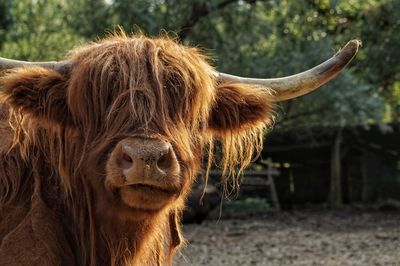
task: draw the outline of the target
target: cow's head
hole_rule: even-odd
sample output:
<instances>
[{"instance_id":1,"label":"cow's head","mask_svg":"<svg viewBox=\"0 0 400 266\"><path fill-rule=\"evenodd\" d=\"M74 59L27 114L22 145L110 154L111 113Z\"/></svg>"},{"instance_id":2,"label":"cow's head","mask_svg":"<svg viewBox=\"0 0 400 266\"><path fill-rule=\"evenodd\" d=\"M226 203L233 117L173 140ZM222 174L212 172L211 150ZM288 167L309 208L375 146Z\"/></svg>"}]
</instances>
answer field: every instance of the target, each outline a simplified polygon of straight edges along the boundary
<instances>
[{"instance_id":1,"label":"cow's head","mask_svg":"<svg viewBox=\"0 0 400 266\"><path fill-rule=\"evenodd\" d=\"M95 212L113 219L139 219L182 207L190 187L200 167L204 150L212 151L214 140L222 143L222 166L229 177L231 169L240 169L249 163L254 151L261 147L263 129L271 123L273 102L289 99L308 93L334 77L354 56L359 45L357 41L353 41L331 59L312 69L290 77L274 79L254 79L238 77L216 72L197 49L185 47L167 38L157 38L116 36L103 41L75 49L65 62L30 63L1 59L0 64L5 68L25 66L9 72L2 78L3 88L3 100L14 110L13 122L17 129L20 147L36 146L43 153L59 176L67 198L82 193L73 191L84 186L87 200L96 202ZM235 183L234 179L227 179L227 182Z\"/></svg>"}]
</instances>

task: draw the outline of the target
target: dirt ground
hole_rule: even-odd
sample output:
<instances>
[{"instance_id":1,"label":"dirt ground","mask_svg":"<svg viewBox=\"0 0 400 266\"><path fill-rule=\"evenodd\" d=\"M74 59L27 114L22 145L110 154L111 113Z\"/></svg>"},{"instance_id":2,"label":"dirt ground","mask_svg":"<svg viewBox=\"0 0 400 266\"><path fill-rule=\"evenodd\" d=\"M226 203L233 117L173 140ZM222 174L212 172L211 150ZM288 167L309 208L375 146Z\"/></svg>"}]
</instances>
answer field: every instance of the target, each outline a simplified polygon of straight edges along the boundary
<instances>
[{"instance_id":1,"label":"dirt ground","mask_svg":"<svg viewBox=\"0 0 400 266\"><path fill-rule=\"evenodd\" d=\"M381 265L400 266L400 212L385 212L345 211L340 212L318 211L296 211L294 212L278 212L245 219L234 219L205 221L200 225L190 224L184 226L185 236L189 244L176 256L174 265L178 266L201 265L217 266L252 265L309 265L340 266L345 265L358 266Z\"/></svg>"}]
</instances>

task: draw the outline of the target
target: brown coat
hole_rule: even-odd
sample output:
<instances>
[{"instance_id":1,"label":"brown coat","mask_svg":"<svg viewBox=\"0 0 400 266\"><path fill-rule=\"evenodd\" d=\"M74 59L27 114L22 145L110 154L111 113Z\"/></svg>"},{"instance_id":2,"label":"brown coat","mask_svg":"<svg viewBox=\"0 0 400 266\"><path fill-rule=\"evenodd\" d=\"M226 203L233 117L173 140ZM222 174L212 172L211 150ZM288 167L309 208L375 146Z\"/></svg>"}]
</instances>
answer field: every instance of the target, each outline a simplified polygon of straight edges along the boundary
<instances>
[{"instance_id":1,"label":"brown coat","mask_svg":"<svg viewBox=\"0 0 400 266\"><path fill-rule=\"evenodd\" d=\"M235 171L241 171L261 148L264 129L271 122L273 97L266 89L240 84L217 84L212 73L213 69L199 50L183 46L168 38L129 37L122 34L76 49L68 56L74 68L68 75L37 67L16 69L0 79L2 85L0 127L0 265L161 265L170 264L173 252L181 243L180 218L187 196L201 166L201 154L210 150L208 170L213 159L212 152L216 141L221 149L221 166L226 174L222 181L227 192L238 187ZM171 143L179 163L179 193L157 210L147 211L146 206L133 210L122 206L118 198L118 191L111 191L103 184L108 174L120 171L117 166L106 167L117 141L136 134L155 136Z\"/></svg>"}]
</instances>

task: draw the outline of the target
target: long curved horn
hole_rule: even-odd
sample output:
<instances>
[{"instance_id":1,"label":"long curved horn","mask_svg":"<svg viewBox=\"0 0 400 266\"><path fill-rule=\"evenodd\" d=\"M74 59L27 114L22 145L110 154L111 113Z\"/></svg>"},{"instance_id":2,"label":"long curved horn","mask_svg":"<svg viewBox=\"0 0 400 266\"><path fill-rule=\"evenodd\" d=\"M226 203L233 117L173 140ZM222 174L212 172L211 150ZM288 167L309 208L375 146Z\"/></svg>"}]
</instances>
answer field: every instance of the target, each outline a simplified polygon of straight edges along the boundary
<instances>
[{"instance_id":1,"label":"long curved horn","mask_svg":"<svg viewBox=\"0 0 400 266\"><path fill-rule=\"evenodd\" d=\"M52 69L60 73L64 74L69 72L71 65L71 64L66 61L62 61L58 62L57 61L39 62L30 62L17 60L9 59L4 58L0 57L0 71L1 71L13 68L22 67L37 66L45 68Z\"/></svg>"},{"instance_id":2,"label":"long curved horn","mask_svg":"<svg viewBox=\"0 0 400 266\"><path fill-rule=\"evenodd\" d=\"M223 81L238 83L242 83L260 85L274 90L277 101L282 101L298 97L308 93L316 89L338 75L343 68L351 61L356 54L361 43L359 40L351 40L339 51L331 58L317 66L306 71L293 75L285 77L268 79L247 78L221 73L216 73L217 78Z\"/></svg>"}]
</instances>

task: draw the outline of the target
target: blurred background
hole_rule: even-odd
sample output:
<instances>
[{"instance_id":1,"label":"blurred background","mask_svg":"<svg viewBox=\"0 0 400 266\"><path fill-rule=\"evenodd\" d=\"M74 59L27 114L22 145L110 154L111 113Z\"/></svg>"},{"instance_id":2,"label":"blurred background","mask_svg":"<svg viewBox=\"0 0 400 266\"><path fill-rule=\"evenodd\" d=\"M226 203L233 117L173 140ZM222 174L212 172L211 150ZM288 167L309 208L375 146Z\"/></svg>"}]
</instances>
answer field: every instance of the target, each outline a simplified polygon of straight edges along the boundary
<instances>
[{"instance_id":1,"label":"blurred background","mask_svg":"<svg viewBox=\"0 0 400 266\"><path fill-rule=\"evenodd\" d=\"M261 155L244 175L241 193L221 202L218 181L218 170L213 171L203 199L204 183L199 179L185 214L185 221L199 223L206 219L259 217L264 222L266 215L280 222L290 212L300 221L306 217L322 218L313 211L324 212L331 209L323 223L327 224L337 218L339 224L354 224L354 220L341 220L336 212L351 214L368 211L379 212L378 224L389 219L380 212L400 210L400 0L394 0L215 0L211 1L195 0L0 0L0 56L25 60L55 60L63 58L68 50L80 44L103 37L120 25L128 32L142 32L148 35L168 34L177 37L182 43L203 48L214 59L213 63L218 70L242 76L273 77L288 75L308 69L330 57L350 39L360 39L364 43L356 58L342 74L319 90L301 98L280 103L277 108L275 125L265 138L265 147ZM376 265L399 265L400 259L391 248L400 252L400 230L390 227L388 234L398 236L390 242L390 248L380 241L378 246L385 247L389 260L379 259ZM377 228L376 217L366 215L358 223L372 224L372 228ZM236 265L232 262L215 262L205 260L204 265ZM331 265L342 265L334 255ZM252 264L248 265L268 265L257 260ZM364 261L356 256L353 265ZM400 227L397 216L393 223ZM367 264L372 260L363 255ZM292 265L285 261L278 265Z\"/></svg>"}]
</instances>

